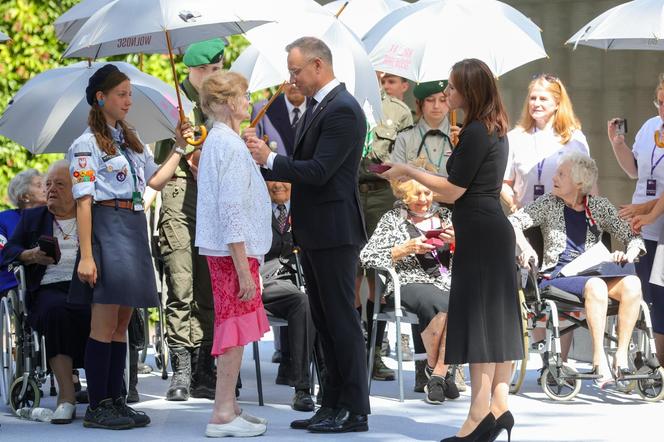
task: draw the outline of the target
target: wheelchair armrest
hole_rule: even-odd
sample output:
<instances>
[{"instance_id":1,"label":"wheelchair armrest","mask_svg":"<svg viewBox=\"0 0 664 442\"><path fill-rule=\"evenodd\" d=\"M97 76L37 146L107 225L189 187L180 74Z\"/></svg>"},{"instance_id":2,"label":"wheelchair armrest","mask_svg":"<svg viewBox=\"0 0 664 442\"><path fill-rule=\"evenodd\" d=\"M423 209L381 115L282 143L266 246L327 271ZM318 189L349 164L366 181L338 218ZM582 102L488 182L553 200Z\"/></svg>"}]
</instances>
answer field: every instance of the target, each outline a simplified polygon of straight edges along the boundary
<instances>
[{"instance_id":1,"label":"wheelchair armrest","mask_svg":"<svg viewBox=\"0 0 664 442\"><path fill-rule=\"evenodd\" d=\"M396 271L393 267L386 267L376 266L372 267L378 274L387 278L388 277L392 279L394 287L394 301L395 315L398 317L403 317L401 303L400 282L399 277Z\"/></svg>"},{"instance_id":2,"label":"wheelchair armrest","mask_svg":"<svg viewBox=\"0 0 664 442\"><path fill-rule=\"evenodd\" d=\"M23 292L23 294L27 290L25 272L25 266L19 261L14 261L8 265L8 270L13 273L16 279L18 284L19 292Z\"/></svg>"}]
</instances>

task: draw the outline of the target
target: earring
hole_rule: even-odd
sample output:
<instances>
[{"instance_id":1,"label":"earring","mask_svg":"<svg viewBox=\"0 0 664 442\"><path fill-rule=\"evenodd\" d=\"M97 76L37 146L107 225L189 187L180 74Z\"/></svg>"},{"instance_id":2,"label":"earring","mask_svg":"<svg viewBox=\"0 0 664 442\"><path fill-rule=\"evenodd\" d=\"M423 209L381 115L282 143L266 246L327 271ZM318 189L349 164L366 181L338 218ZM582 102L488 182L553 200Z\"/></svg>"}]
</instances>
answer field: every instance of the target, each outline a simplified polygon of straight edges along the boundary
<instances>
[{"instance_id":1,"label":"earring","mask_svg":"<svg viewBox=\"0 0 664 442\"><path fill-rule=\"evenodd\" d=\"M99 99L98 102L99 107L104 107L104 101L103 99Z\"/></svg>"}]
</instances>

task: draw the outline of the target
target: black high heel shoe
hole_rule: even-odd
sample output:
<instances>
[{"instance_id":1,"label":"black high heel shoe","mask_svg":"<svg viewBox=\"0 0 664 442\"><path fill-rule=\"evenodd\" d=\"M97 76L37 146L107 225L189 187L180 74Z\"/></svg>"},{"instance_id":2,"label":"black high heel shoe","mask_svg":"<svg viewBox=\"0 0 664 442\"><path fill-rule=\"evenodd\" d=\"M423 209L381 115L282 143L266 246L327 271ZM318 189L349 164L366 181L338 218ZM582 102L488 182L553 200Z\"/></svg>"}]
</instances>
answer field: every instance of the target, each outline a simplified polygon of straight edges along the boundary
<instances>
[{"instance_id":1,"label":"black high heel shoe","mask_svg":"<svg viewBox=\"0 0 664 442\"><path fill-rule=\"evenodd\" d=\"M501 416L496 419L496 423L494 428L491 433L488 442L492 442L496 440L503 430L506 430L508 435L508 442L511 442L511 431L514 425L514 418L510 411L505 411Z\"/></svg>"},{"instance_id":2,"label":"black high heel shoe","mask_svg":"<svg viewBox=\"0 0 664 442\"><path fill-rule=\"evenodd\" d=\"M449 437L441 440L441 442L488 442L494 428L496 424L496 420L492 413L489 413L477 426L471 433L463 437L455 436Z\"/></svg>"}]
</instances>

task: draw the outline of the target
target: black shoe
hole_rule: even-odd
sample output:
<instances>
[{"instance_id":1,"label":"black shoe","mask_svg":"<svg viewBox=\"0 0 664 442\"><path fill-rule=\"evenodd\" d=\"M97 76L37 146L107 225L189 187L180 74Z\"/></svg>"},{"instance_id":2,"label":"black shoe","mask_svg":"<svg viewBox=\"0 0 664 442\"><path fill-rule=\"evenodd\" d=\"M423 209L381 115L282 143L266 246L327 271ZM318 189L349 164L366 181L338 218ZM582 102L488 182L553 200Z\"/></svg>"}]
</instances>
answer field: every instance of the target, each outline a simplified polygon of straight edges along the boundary
<instances>
[{"instance_id":1,"label":"black shoe","mask_svg":"<svg viewBox=\"0 0 664 442\"><path fill-rule=\"evenodd\" d=\"M459 390L455 382L455 376L453 372L449 372L445 377L445 382L444 380L446 386L445 391L445 396L449 399L457 399L460 395Z\"/></svg>"},{"instance_id":2,"label":"black shoe","mask_svg":"<svg viewBox=\"0 0 664 442\"><path fill-rule=\"evenodd\" d=\"M286 362L283 361L279 364L277 376L274 382L278 385L284 385L289 386L291 385L290 378L290 365Z\"/></svg>"},{"instance_id":3,"label":"black shoe","mask_svg":"<svg viewBox=\"0 0 664 442\"><path fill-rule=\"evenodd\" d=\"M313 400L310 395L308 390L296 390L295 394L293 398L291 408L297 411L309 412L314 411L315 405Z\"/></svg>"},{"instance_id":4,"label":"black shoe","mask_svg":"<svg viewBox=\"0 0 664 442\"><path fill-rule=\"evenodd\" d=\"M150 418L142 411L138 411L126 405L124 398L120 397L115 400L113 404L120 415L127 418L131 419L133 423L133 427L143 427L147 425L151 422Z\"/></svg>"},{"instance_id":5,"label":"black shoe","mask_svg":"<svg viewBox=\"0 0 664 442\"><path fill-rule=\"evenodd\" d=\"M75 398L77 403L84 404L90 403L89 402L88 392L87 389L86 389L75 393Z\"/></svg>"},{"instance_id":6,"label":"black shoe","mask_svg":"<svg viewBox=\"0 0 664 442\"><path fill-rule=\"evenodd\" d=\"M446 383L444 378L437 375L433 375L429 380L425 388L425 401L430 404L440 405L445 401L446 395Z\"/></svg>"},{"instance_id":7,"label":"black shoe","mask_svg":"<svg viewBox=\"0 0 664 442\"><path fill-rule=\"evenodd\" d=\"M366 415L355 414L346 409L342 408L337 410L337 414L332 414L318 423L313 423L307 427L307 431L318 433L333 433L356 432L361 432L368 431L368 419Z\"/></svg>"},{"instance_id":8,"label":"black shoe","mask_svg":"<svg viewBox=\"0 0 664 442\"><path fill-rule=\"evenodd\" d=\"M334 416L336 410L332 408L326 407L321 407L312 417L308 419L296 420L291 422L290 427L294 429L307 429L310 425L318 423L322 421L331 415Z\"/></svg>"},{"instance_id":9,"label":"black shoe","mask_svg":"<svg viewBox=\"0 0 664 442\"><path fill-rule=\"evenodd\" d=\"M275 351L272 356L271 361L273 363L281 363L282 361L282 353L279 351Z\"/></svg>"},{"instance_id":10,"label":"black shoe","mask_svg":"<svg viewBox=\"0 0 664 442\"><path fill-rule=\"evenodd\" d=\"M134 387L130 386L127 396L126 401L128 403L136 403L140 401L138 390Z\"/></svg>"},{"instance_id":11,"label":"black shoe","mask_svg":"<svg viewBox=\"0 0 664 442\"><path fill-rule=\"evenodd\" d=\"M508 438L508 442L512 441L511 440L511 431L514 425L514 418L510 411L505 411L501 416L496 419L495 426L490 435L488 442L492 442L496 440L503 430L507 431Z\"/></svg>"},{"instance_id":12,"label":"black shoe","mask_svg":"<svg viewBox=\"0 0 664 442\"><path fill-rule=\"evenodd\" d=\"M214 400L216 388L216 369L214 363L214 359L211 355L212 348L210 344L203 344L198 348L194 349L191 354L191 372L190 395L194 398L201 398Z\"/></svg>"},{"instance_id":13,"label":"black shoe","mask_svg":"<svg viewBox=\"0 0 664 442\"><path fill-rule=\"evenodd\" d=\"M191 356L189 351L184 348L170 348L171 362L173 370L173 374L169 388L166 393L166 400L171 401L185 401L189 399L191 378Z\"/></svg>"},{"instance_id":14,"label":"black shoe","mask_svg":"<svg viewBox=\"0 0 664 442\"><path fill-rule=\"evenodd\" d=\"M134 421L128 417L120 415L120 414L114 405L112 400L110 398L104 400L99 403L96 409L92 409L92 407L88 406L83 423L84 427L116 430L129 429L134 427Z\"/></svg>"},{"instance_id":15,"label":"black shoe","mask_svg":"<svg viewBox=\"0 0 664 442\"><path fill-rule=\"evenodd\" d=\"M464 441L473 442L483 442L488 441L496 425L496 420L492 413L489 413L478 425L471 433L463 437L453 436L441 440L441 442L460 442Z\"/></svg>"},{"instance_id":16,"label":"black shoe","mask_svg":"<svg viewBox=\"0 0 664 442\"><path fill-rule=\"evenodd\" d=\"M415 360L415 385L413 389L414 392L423 393L424 389L428 382L428 379L425 373L425 368L427 364L427 360Z\"/></svg>"}]
</instances>

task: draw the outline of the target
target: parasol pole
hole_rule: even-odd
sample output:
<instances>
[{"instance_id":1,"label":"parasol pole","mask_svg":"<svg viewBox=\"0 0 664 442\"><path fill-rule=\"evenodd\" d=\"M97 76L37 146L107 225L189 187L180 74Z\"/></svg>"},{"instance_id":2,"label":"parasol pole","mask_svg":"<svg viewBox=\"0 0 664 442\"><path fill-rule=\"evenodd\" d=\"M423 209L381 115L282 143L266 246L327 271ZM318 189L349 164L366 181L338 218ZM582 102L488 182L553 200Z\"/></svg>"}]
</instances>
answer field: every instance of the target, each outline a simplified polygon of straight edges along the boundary
<instances>
[{"instance_id":1,"label":"parasol pole","mask_svg":"<svg viewBox=\"0 0 664 442\"><path fill-rule=\"evenodd\" d=\"M457 124L457 119L456 110L452 110L450 114L450 127L458 125ZM456 136L453 136L451 140L454 147L458 142L458 140Z\"/></svg>"},{"instance_id":2,"label":"parasol pole","mask_svg":"<svg viewBox=\"0 0 664 442\"><path fill-rule=\"evenodd\" d=\"M169 53L169 58L173 76L178 105L180 122L182 123L186 121L186 117L184 113L180 92L176 69L174 59L172 46L169 32L167 29L165 33L168 51ZM201 133L200 139L186 138L187 143L193 146L198 146L203 143L207 135L207 131L204 125L202 125L197 128Z\"/></svg>"},{"instance_id":3,"label":"parasol pole","mask_svg":"<svg viewBox=\"0 0 664 442\"><path fill-rule=\"evenodd\" d=\"M350 1L346 1L341 7L339 10L335 15L336 18L338 18L340 14L344 11L347 6L349 2Z\"/></svg>"},{"instance_id":4,"label":"parasol pole","mask_svg":"<svg viewBox=\"0 0 664 442\"><path fill-rule=\"evenodd\" d=\"M287 81L284 81L266 104L258 113L254 119L250 122L250 127L254 128L259 122L265 114L266 112L280 94L287 83Z\"/></svg>"}]
</instances>

